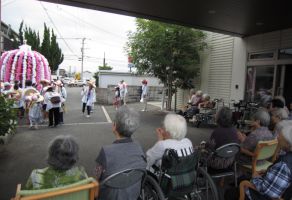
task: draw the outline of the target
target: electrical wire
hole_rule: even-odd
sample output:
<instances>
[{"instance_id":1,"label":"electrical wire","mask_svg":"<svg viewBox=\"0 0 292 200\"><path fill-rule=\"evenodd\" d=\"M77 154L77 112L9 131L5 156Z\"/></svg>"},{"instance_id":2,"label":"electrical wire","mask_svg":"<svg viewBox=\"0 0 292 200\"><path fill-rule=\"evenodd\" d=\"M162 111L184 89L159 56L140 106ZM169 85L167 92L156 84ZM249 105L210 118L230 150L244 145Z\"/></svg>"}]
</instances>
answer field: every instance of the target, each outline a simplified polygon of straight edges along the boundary
<instances>
[{"instance_id":1,"label":"electrical wire","mask_svg":"<svg viewBox=\"0 0 292 200\"><path fill-rule=\"evenodd\" d=\"M49 14L47 10L43 4L42 3L41 1L40 3L41 5L49 19L53 25L60 36L62 38L63 38L60 32L52 19ZM68 44L64 38L63 41L67 47L71 52L72 53L76 55L77 56Z\"/></svg>"}]
</instances>

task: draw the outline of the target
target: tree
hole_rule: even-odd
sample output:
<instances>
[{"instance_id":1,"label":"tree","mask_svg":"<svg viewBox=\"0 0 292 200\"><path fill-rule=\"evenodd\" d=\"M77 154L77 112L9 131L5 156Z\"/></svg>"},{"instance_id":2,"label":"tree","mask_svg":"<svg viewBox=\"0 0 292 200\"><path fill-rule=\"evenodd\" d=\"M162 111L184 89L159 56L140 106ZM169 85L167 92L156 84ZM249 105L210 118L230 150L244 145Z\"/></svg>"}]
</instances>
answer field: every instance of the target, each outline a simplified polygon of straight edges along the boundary
<instances>
[{"instance_id":1,"label":"tree","mask_svg":"<svg viewBox=\"0 0 292 200\"><path fill-rule=\"evenodd\" d=\"M95 80L96 86L99 87L99 72L95 72L93 76L93 77Z\"/></svg>"},{"instance_id":2,"label":"tree","mask_svg":"<svg viewBox=\"0 0 292 200\"><path fill-rule=\"evenodd\" d=\"M26 40L27 40L27 44L31 46L32 50L39 51L40 51L40 42L39 33L35 33L37 32L33 30L29 27L26 27L24 31L24 35Z\"/></svg>"},{"instance_id":3,"label":"tree","mask_svg":"<svg viewBox=\"0 0 292 200\"><path fill-rule=\"evenodd\" d=\"M111 70L114 68L110 66L109 66L106 62L104 66L98 66L99 70Z\"/></svg>"},{"instance_id":4,"label":"tree","mask_svg":"<svg viewBox=\"0 0 292 200\"><path fill-rule=\"evenodd\" d=\"M43 40L41 46L41 53L47 58L50 65L51 67L51 64L49 58L51 57L50 54L50 44L51 46L50 37L50 32L49 27L48 29L45 23L44 25L44 29Z\"/></svg>"},{"instance_id":5,"label":"tree","mask_svg":"<svg viewBox=\"0 0 292 200\"><path fill-rule=\"evenodd\" d=\"M202 31L197 30L181 26L153 21L142 19L136 19L136 32L130 32L128 35L128 41L126 47L127 54L132 57L134 63L139 73L146 73L157 77L167 86L169 99L168 100L167 109L171 110L171 101L174 87L189 88L189 80L194 78L197 72L195 65L199 63L199 51L203 50L206 46L204 40L206 36Z\"/></svg>"},{"instance_id":6,"label":"tree","mask_svg":"<svg viewBox=\"0 0 292 200\"><path fill-rule=\"evenodd\" d=\"M63 62L64 58L64 57L60 48L56 40L56 34L55 36L54 32L52 28L51 34L50 49L50 54L48 58L47 58L49 62L51 69L51 71L56 71L58 68L59 64Z\"/></svg>"}]
</instances>

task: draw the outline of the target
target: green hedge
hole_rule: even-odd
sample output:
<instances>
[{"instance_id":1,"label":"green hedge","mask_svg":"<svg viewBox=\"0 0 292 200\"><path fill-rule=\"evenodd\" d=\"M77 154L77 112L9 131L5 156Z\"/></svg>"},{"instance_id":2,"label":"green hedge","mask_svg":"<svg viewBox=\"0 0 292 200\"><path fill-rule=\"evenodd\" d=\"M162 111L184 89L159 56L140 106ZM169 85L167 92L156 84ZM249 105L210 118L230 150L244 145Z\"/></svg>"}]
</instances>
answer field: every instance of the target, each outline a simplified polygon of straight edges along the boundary
<instances>
[{"instance_id":1,"label":"green hedge","mask_svg":"<svg viewBox=\"0 0 292 200\"><path fill-rule=\"evenodd\" d=\"M17 114L16 109L14 109L12 108L13 104L13 100L6 99L1 93L0 96L0 136L4 136L7 133L11 133L15 132L16 126Z\"/></svg>"}]
</instances>

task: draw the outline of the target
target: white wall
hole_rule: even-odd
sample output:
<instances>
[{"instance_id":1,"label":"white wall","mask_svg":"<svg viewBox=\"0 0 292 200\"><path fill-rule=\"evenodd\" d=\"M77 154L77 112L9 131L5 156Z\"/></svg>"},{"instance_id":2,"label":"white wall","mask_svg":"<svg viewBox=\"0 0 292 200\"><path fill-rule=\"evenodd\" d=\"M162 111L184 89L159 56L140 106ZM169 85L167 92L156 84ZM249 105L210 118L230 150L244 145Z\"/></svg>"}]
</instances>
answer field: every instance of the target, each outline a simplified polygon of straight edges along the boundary
<instances>
[{"instance_id":1,"label":"white wall","mask_svg":"<svg viewBox=\"0 0 292 200\"><path fill-rule=\"evenodd\" d=\"M246 64L247 56L246 45L246 41L243 39L238 37L234 37L233 61L232 66L232 75L230 92L230 100L234 100L238 101L239 100L243 100L244 96L245 87L246 71ZM236 89L236 85L238 85L238 89Z\"/></svg>"},{"instance_id":2,"label":"white wall","mask_svg":"<svg viewBox=\"0 0 292 200\"><path fill-rule=\"evenodd\" d=\"M102 88L107 88L109 84L110 85L116 85L122 80L124 80L128 85L139 86L141 85L141 81L145 78L148 82L148 86L163 86L163 84L160 84L160 80L157 78L153 77L139 76L135 76L128 73L126 74L116 73L118 74L100 74L99 77L99 87Z\"/></svg>"}]
</instances>

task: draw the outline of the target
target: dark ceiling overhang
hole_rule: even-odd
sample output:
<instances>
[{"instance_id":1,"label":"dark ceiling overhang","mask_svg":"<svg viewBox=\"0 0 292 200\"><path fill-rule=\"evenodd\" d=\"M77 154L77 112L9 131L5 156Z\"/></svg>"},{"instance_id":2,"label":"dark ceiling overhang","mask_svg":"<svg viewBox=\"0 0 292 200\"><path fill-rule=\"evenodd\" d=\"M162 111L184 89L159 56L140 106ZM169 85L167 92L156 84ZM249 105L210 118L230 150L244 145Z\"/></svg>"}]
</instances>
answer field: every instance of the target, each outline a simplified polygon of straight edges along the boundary
<instances>
[{"instance_id":1,"label":"dark ceiling overhang","mask_svg":"<svg viewBox=\"0 0 292 200\"><path fill-rule=\"evenodd\" d=\"M291 4L288 0L278 1L256 0L183 0L179 1L177 0L42 0L49 2L73 6L97 10L119 14L155 20L183 25L199 29L243 37L263 33L290 28L292 27L292 17Z\"/></svg>"}]
</instances>

